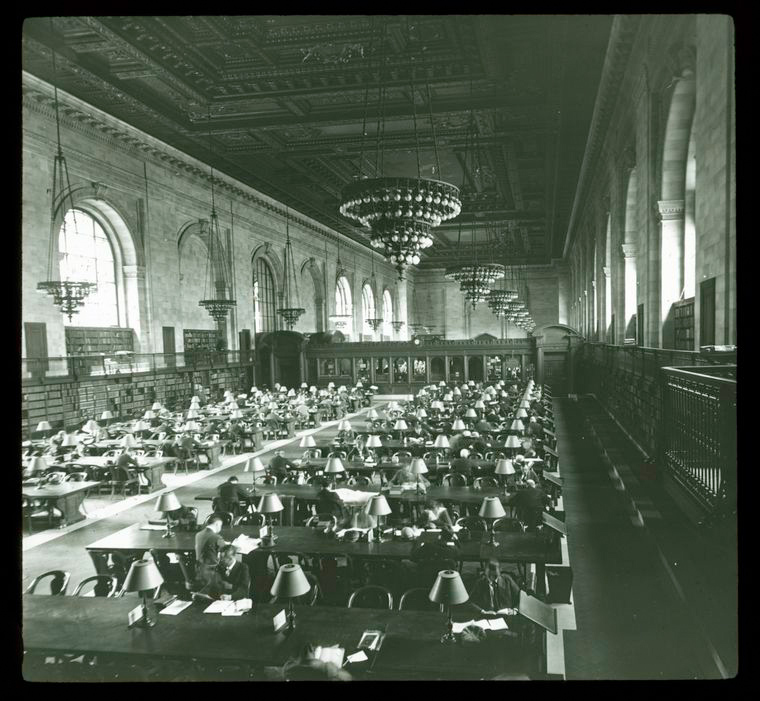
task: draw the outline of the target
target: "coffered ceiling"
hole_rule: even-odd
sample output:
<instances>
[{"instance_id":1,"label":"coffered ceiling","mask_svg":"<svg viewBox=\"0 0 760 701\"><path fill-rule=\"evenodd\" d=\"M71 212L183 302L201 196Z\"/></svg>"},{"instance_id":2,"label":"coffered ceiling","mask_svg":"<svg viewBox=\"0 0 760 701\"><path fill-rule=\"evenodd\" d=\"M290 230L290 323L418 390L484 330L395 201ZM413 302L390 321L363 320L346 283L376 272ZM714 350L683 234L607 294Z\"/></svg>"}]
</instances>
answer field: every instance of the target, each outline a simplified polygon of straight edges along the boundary
<instances>
[{"instance_id":1,"label":"coffered ceiling","mask_svg":"<svg viewBox=\"0 0 760 701\"><path fill-rule=\"evenodd\" d=\"M56 50L58 87L367 245L369 237L337 212L342 187L359 176L429 176L463 187L461 216L435 229L435 244L424 252L421 268L442 266L462 260L461 243L477 242L482 254L493 254L495 242L504 241L521 262L545 263L561 255L612 20L612 16L497 15L325 16L100 17L33 18L24 22L23 69L45 80L52 81L51 47Z\"/></svg>"}]
</instances>

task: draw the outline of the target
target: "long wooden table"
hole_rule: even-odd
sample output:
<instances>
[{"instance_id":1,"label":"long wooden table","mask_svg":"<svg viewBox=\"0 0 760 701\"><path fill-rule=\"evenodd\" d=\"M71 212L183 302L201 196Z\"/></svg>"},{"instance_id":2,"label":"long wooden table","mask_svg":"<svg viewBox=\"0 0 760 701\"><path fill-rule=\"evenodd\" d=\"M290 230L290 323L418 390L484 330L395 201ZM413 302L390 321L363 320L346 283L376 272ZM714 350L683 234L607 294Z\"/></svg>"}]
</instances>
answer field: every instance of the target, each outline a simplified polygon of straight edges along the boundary
<instances>
[{"instance_id":1,"label":"long wooden table","mask_svg":"<svg viewBox=\"0 0 760 701\"><path fill-rule=\"evenodd\" d=\"M296 629L290 632L273 632L272 618L283 609L282 605L258 604L247 614L231 617L202 613L206 605L194 604L175 616L158 615L158 623L151 629L127 628L127 614L137 603L136 599L88 598L30 595L23 598L23 628L24 650L33 656L25 660L24 677L29 680L41 678L42 666L35 666L34 659L46 654L92 654L152 666L159 662L156 681L162 679L160 662L174 660L186 663L186 668L192 670L196 663L241 665L240 680L264 678L264 667L279 667L298 654L306 642L324 646L339 645L345 649L346 656L355 652L363 631L373 629L385 630L385 639L379 652L368 661L345 666L356 679L444 679L488 679L504 674L540 678L540 653L512 631L489 631L482 642L441 645L439 639L445 628L445 616L437 612L393 611L320 606L312 607L296 606ZM470 620L472 613L465 607L453 607L453 619L460 621ZM508 626L515 628L515 617L509 617Z\"/></svg>"},{"instance_id":2,"label":"long wooden table","mask_svg":"<svg viewBox=\"0 0 760 701\"><path fill-rule=\"evenodd\" d=\"M28 499L44 500L60 510L63 515L61 526L63 526L83 520L86 516L79 510L83 503L86 491L99 485L100 481L91 481L75 482L63 482L59 485L48 485L41 487L22 487L22 496Z\"/></svg>"},{"instance_id":3,"label":"long wooden table","mask_svg":"<svg viewBox=\"0 0 760 701\"><path fill-rule=\"evenodd\" d=\"M143 473L150 483L150 492L158 491L162 489L166 486L162 480L162 476L167 465L173 462L173 458L138 457L138 466L131 468ZM115 459L102 456L87 456L73 461L67 464L78 466L105 467L113 464Z\"/></svg>"}]
</instances>

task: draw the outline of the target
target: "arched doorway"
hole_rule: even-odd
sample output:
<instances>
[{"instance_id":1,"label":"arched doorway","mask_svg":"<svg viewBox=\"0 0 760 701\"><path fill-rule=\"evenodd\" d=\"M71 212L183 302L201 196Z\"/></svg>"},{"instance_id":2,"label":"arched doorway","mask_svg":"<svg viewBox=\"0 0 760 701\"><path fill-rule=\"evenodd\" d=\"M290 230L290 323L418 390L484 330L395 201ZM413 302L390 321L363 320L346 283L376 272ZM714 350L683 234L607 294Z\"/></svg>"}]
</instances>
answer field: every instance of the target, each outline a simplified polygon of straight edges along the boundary
<instances>
[{"instance_id":1,"label":"arched doorway","mask_svg":"<svg viewBox=\"0 0 760 701\"><path fill-rule=\"evenodd\" d=\"M299 333L291 331L276 331L276 332L257 334L256 343L256 380L260 385L272 387L276 383L292 388L297 388L303 380L303 349L306 342L306 337Z\"/></svg>"},{"instance_id":2,"label":"arched doorway","mask_svg":"<svg viewBox=\"0 0 760 701\"><path fill-rule=\"evenodd\" d=\"M582 338L577 331L566 325L551 324L536 328L532 334L536 339L536 383L551 386L553 396L561 396L573 391L574 385L573 369L575 352L582 342Z\"/></svg>"}]
</instances>

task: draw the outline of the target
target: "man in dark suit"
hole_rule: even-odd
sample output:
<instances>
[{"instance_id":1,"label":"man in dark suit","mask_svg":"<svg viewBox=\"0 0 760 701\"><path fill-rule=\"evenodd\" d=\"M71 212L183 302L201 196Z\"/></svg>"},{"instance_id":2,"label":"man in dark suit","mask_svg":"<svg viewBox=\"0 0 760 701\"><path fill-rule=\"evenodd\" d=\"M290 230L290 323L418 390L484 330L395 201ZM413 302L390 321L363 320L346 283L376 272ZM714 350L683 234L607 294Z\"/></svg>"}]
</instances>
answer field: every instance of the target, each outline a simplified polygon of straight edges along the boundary
<instances>
[{"instance_id":1,"label":"man in dark suit","mask_svg":"<svg viewBox=\"0 0 760 701\"><path fill-rule=\"evenodd\" d=\"M510 574L501 573L499 561L493 558L488 561L485 572L480 576L470 593L470 602L480 609L481 614L494 614L498 611L505 608L515 608L519 605L520 587Z\"/></svg>"},{"instance_id":2,"label":"man in dark suit","mask_svg":"<svg viewBox=\"0 0 760 701\"><path fill-rule=\"evenodd\" d=\"M269 472L273 475L277 476L279 482L280 481L289 475L288 469L295 469L295 465L284 457L284 450L275 450L275 454L269 463Z\"/></svg>"},{"instance_id":3,"label":"man in dark suit","mask_svg":"<svg viewBox=\"0 0 760 701\"><path fill-rule=\"evenodd\" d=\"M472 472L472 464L469 458L470 452L468 448L462 448L458 457L451 461L451 471L462 474L470 479Z\"/></svg>"},{"instance_id":4,"label":"man in dark suit","mask_svg":"<svg viewBox=\"0 0 760 701\"><path fill-rule=\"evenodd\" d=\"M230 544L224 546L221 550L219 564L211 570L210 578L200 592L215 599L236 600L250 597L250 577L247 564L236 561L237 549L235 545Z\"/></svg>"},{"instance_id":5,"label":"man in dark suit","mask_svg":"<svg viewBox=\"0 0 760 701\"><path fill-rule=\"evenodd\" d=\"M223 521L221 516L213 515L205 527L195 535L195 548L197 568L196 576L200 583L206 584L211 581L214 570L219 563L221 549L226 545L226 541L219 535L221 530Z\"/></svg>"},{"instance_id":6,"label":"man in dark suit","mask_svg":"<svg viewBox=\"0 0 760 701\"><path fill-rule=\"evenodd\" d=\"M527 487L518 491L514 496L512 503L516 508L518 518L532 530L541 523L541 514L548 502L548 497L542 489L536 486L536 482L531 478L526 481Z\"/></svg>"},{"instance_id":7,"label":"man in dark suit","mask_svg":"<svg viewBox=\"0 0 760 701\"><path fill-rule=\"evenodd\" d=\"M218 492L222 505L223 510L238 515L240 511L241 501L244 505L248 503L249 494L239 485L238 476L232 475L227 481L218 486Z\"/></svg>"},{"instance_id":8,"label":"man in dark suit","mask_svg":"<svg viewBox=\"0 0 760 701\"><path fill-rule=\"evenodd\" d=\"M125 448L123 452L119 456L117 459L116 464L117 467L122 467L126 469L137 467L137 462L130 452L130 448Z\"/></svg>"},{"instance_id":9,"label":"man in dark suit","mask_svg":"<svg viewBox=\"0 0 760 701\"><path fill-rule=\"evenodd\" d=\"M335 492L323 487L317 495L316 510L317 514L329 514L334 515L337 519L339 527L344 525L347 519L347 515L345 506L341 499Z\"/></svg>"}]
</instances>

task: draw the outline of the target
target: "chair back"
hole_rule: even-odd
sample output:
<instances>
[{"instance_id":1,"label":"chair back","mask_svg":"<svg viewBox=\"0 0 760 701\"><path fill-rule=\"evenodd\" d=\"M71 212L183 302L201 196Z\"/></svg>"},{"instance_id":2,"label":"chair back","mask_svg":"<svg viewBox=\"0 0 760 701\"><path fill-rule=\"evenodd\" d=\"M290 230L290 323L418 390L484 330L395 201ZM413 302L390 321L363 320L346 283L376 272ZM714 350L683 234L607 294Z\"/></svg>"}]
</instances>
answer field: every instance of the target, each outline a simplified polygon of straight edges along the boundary
<instances>
[{"instance_id":1,"label":"chair back","mask_svg":"<svg viewBox=\"0 0 760 701\"><path fill-rule=\"evenodd\" d=\"M465 475L458 473L447 473L442 476L441 481L444 486L467 486L467 480Z\"/></svg>"},{"instance_id":2,"label":"chair back","mask_svg":"<svg viewBox=\"0 0 760 701\"><path fill-rule=\"evenodd\" d=\"M412 455L410 451L406 450L399 450L393 453L393 457L398 457L399 459L404 458L406 458L411 459Z\"/></svg>"},{"instance_id":3,"label":"chair back","mask_svg":"<svg viewBox=\"0 0 760 701\"><path fill-rule=\"evenodd\" d=\"M229 512L219 511L214 511L205 518L203 525L204 528L209 523L212 517L218 516L222 518L222 525L225 529L231 527L233 520L233 514Z\"/></svg>"},{"instance_id":4,"label":"chair back","mask_svg":"<svg viewBox=\"0 0 760 701\"><path fill-rule=\"evenodd\" d=\"M419 611L439 611L442 606L429 600L429 588L421 587L415 587L404 592L399 601L398 611L406 610Z\"/></svg>"},{"instance_id":5,"label":"chair back","mask_svg":"<svg viewBox=\"0 0 760 701\"><path fill-rule=\"evenodd\" d=\"M261 478L260 483L267 485L277 485L278 479L276 475L267 474Z\"/></svg>"},{"instance_id":6,"label":"chair back","mask_svg":"<svg viewBox=\"0 0 760 701\"><path fill-rule=\"evenodd\" d=\"M499 483L494 477L490 476L483 476L475 479L473 483L473 487L477 489L495 489L499 487Z\"/></svg>"},{"instance_id":7,"label":"chair back","mask_svg":"<svg viewBox=\"0 0 760 701\"><path fill-rule=\"evenodd\" d=\"M304 457L308 459L313 459L321 457L321 451L318 447L307 449L304 453Z\"/></svg>"},{"instance_id":8,"label":"chair back","mask_svg":"<svg viewBox=\"0 0 760 701\"><path fill-rule=\"evenodd\" d=\"M457 519L455 526L459 526L471 532L484 532L488 529L485 520L477 516L468 516Z\"/></svg>"},{"instance_id":9,"label":"chair back","mask_svg":"<svg viewBox=\"0 0 760 701\"><path fill-rule=\"evenodd\" d=\"M319 513L309 517L305 523L305 527L311 527L316 528L323 524L327 523L333 528L337 528L337 518L335 515L326 513Z\"/></svg>"},{"instance_id":10,"label":"chair back","mask_svg":"<svg viewBox=\"0 0 760 701\"><path fill-rule=\"evenodd\" d=\"M70 577L70 573L62 570L52 570L37 576L31 583L24 593L29 594L33 594L37 593L36 588L45 580L49 578L50 595L65 595Z\"/></svg>"},{"instance_id":11,"label":"chair back","mask_svg":"<svg viewBox=\"0 0 760 701\"><path fill-rule=\"evenodd\" d=\"M75 472L70 472L66 477L64 481L81 482L88 481L88 471L77 471Z\"/></svg>"},{"instance_id":12,"label":"chair back","mask_svg":"<svg viewBox=\"0 0 760 701\"><path fill-rule=\"evenodd\" d=\"M340 450L333 450L328 453L328 457L337 457L343 460L347 459L347 456L346 451Z\"/></svg>"},{"instance_id":13,"label":"chair back","mask_svg":"<svg viewBox=\"0 0 760 701\"><path fill-rule=\"evenodd\" d=\"M117 482L128 482L131 480L136 480L136 477L133 477L129 470L124 467L115 466L111 466L111 477L112 481Z\"/></svg>"},{"instance_id":14,"label":"chair back","mask_svg":"<svg viewBox=\"0 0 760 701\"><path fill-rule=\"evenodd\" d=\"M365 475L357 475L349 478L348 483L349 486L369 486L371 483L370 479Z\"/></svg>"},{"instance_id":15,"label":"chair back","mask_svg":"<svg viewBox=\"0 0 760 701\"><path fill-rule=\"evenodd\" d=\"M265 515L257 512L255 513L247 513L242 515L235 519L234 524L236 526L250 525L253 526L263 526L265 523Z\"/></svg>"},{"instance_id":16,"label":"chair back","mask_svg":"<svg viewBox=\"0 0 760 701\"><path fill-rule=\"evenodd\" d=\"M347 608L364 608L385 609L392 610L393 606L393 597L391 592L383 586L370 584L359 588L352 593L349 598L347 604Z\"/></svg>"},{"instance_id":17,"label":"chair back","mask_svg":"<svg viewBox=\"0 0 760 701\"><path fill-rule=\"evenodd\" d=\"M519 519L506 516L508 517L503 517L494 521L493 528L494 531L511 532L523 532L523 525Z\"/></svg>"},{"instance_id":18,"label":"chair back","mask_svg":"<svg viewBox=\"0 0 760 701\"><path fill-rule=\"evenodd\" d=\"M117 590L118 586L118 578L114 575L98 574L86 578L79 583L73 592L72 596L86 597L90 596L101 597L113 597ZM95 585L91 589L87 586L91 584Z\"/></svg>"}]
</instances>

